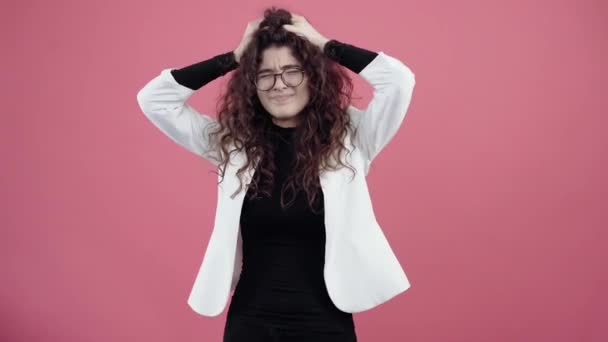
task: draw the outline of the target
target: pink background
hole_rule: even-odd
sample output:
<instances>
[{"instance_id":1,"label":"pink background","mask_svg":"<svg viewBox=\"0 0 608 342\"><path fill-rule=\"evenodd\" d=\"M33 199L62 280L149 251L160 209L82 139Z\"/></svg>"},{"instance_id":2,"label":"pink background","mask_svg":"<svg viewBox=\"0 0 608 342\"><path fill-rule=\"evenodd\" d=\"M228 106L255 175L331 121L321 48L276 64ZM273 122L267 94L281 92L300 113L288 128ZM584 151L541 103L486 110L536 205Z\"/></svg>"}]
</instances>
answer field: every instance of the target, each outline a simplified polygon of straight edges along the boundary
<instances>
[{"instance_id":1,"label":"pink background","mask_svg":"<svg viewBox=\"0 0 608 342\"><path fill-rule=\"evenodd\" d=\"M411 289L382 306L355 315L359 341L608 341L607 249L608 135L607 85L608 5L603 1L376 1L354 2L178 1L13 1L2 6L2 101L1 234L0 341L221 341L226 312L213 320L192 312L186 302L210 234L216 202L215 176L210 165L169 140L144 117L137 104L135 93L164 68L184 66L236 48L248 21L260 16L263 8L276 3L304 15L326 36L396 57L412 68L418 78L413 100L401 130L375 162L368 180L377 217L412 283ZM203 88L190 102L202 112L211 113L225 77ZM353 74L360 103L372 97L369 85Z\"/></svg>"}]
</instances>

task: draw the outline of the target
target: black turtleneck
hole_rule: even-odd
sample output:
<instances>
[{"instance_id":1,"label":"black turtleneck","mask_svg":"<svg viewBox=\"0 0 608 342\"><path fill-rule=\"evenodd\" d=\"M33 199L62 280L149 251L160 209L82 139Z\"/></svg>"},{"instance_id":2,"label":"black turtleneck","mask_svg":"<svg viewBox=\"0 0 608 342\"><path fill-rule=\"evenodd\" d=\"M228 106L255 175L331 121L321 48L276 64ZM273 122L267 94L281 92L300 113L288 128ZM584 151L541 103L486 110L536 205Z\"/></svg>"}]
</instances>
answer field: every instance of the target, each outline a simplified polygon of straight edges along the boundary
<instances>
[{"instance_id":1,"label":"black turtleneck","mask_svg":"<svg viewBox=\"0 0 608 342\"><path fill-rule=\"evenodd\" d=\"M317 207L321 210L311 211L305 191L297 191L295 201L284 212L279 205L281 188L290 172L294 156L293 141L297 127L282 127L271 122L270 128L271 138L275 147L274 161L275 169L272 196L253 199L245 195L241 213L240 228L243 244L243 263L240 279L233 295L228 314L231 317L255 321L271 322L286 329L301 328L332 332L354 329L352 314L339 311L332 302L325 286L323 274L326 242L323 206L323 194L319 187ZM171 72L177 82L192 89L198 89L218 77L238 67L233 52L227 52L209 59ZM377 53L333 40L324 46L324 52L333 60L357 74L376 57ZM285 198L287 202L292 200L288 191ZM262 175L257 173L259 182L263 185Z\"/></svg>"}]
</instances>

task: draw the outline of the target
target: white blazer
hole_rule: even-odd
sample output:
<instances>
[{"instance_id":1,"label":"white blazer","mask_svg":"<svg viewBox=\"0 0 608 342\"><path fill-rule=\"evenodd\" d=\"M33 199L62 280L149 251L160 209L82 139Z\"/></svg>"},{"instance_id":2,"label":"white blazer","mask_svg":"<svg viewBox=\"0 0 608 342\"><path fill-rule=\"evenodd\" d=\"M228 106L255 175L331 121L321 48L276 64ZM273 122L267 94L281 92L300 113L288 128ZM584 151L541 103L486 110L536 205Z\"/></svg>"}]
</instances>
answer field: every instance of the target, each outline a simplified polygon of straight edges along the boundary
<instances>
[{"instance_id":1,"label":"white blazer","mask_svg":"<svg viewBox=\"0 0 608 342\"><path fill-rule=\"evenodd\" d=\"M370 309L387 301L410 287L410 282L392 250L375 217L366 181L371 162L395 135L403 121L411 100L415 81L414 73L400 61L380 51L375 59L358 74L373 86L373 97L366 108L362 110L350 105L347 110L358 130L354 137L347 136L346 147L352 142L356 147L346 160L358 171L353 180L351 170L343 167L337 170L321 172L320 183L324 197L326 240L325 252L324 279L329 295L336 307L345 312L355 313ZM230 195L240 186L235 172L246 162L245 152L232 154L231 161L226 167L224 181L218 185L218 195L214 226L202 261L188 299L189 306L198 314L211 317L221 314L235 288L240 276L242 261L242 242L240 232L240 215L246 188L232 199ZM195 91L176 82L170 72L171 68L166 68L144 86L137 94L138 104L145 115L154 125L175 142L217 166L217 151L212 151L204 137L205 128L216 119L200 113L186 102ZM245 184L249 184L255 170L252 166L244 175Z\"/></svg>"}]
</instances>

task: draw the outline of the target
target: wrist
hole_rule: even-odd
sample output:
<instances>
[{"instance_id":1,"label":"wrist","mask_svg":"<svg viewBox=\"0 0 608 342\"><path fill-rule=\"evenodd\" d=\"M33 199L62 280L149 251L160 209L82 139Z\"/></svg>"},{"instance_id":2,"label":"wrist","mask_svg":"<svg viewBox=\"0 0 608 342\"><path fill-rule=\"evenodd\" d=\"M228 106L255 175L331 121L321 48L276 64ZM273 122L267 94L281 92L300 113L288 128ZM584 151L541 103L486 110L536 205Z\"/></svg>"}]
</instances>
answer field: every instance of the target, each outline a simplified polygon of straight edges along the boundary
<instances>
[{"instance_id":1,"label":"wrist","mask_svg":"<svg viewBox=\"0 0 608 342\"><path fill-rule=\"evenodd\" d=\"M234 58L237 63L240 62L241 52L238 48L232 51L234 56Z\"/></svg>"},{"instance_id":2,"label":"wrist","mask_svg":"<svg viewBox=\"0 0 608 342\"><path fill-rule=\"evenodd\" d=\"M332 40L325 37L321 37L319 40L318 45L322 52L324 50L326 43Z\"/></svg>"}]
</instances>

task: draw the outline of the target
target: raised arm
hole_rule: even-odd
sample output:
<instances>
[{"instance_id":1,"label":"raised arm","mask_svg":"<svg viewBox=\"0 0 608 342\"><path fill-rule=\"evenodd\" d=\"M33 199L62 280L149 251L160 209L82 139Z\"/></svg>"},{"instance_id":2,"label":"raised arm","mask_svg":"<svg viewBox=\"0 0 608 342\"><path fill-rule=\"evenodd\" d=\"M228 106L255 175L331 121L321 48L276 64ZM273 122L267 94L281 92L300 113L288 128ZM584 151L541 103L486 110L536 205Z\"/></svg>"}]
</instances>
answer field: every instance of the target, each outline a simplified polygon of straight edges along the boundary
<instances>
[{"instance_id":1,"label":"raised arm","mask_svg":"<svg viewBox=\"0 0 608 342\"><path fill-rule=\"evenodd\" d=\"M329 57L358 74L373 87L373 97L365 109L361 110L351 105L348 110L358 131L354 141L355 145L361 148L367 159L366 175L372 161L394 136L400 127L410 104L415 83L415 75L409 68L400 61L382 52L377 53L335 40L331 40L324 45L324 51Z\"/></svg>"},{"instance_id":2,"label":"raised arm","mask_svg":"<svg viewBox=\"0 0 608 342\"><path fill-rule=\"evenodd\" d=\"M158 75L147 83L137 94L137 101L143 113L154 125L175 142L192 152L204 158L217 165L221 162L219 149L211 142L207 130L215 125L216 120L208 115L200 113L186 102L192 94L206 84L234 69L238 66L233 52L230 51L180 69L174 68L163 69Z\"/></svg>"}]
</instances>

